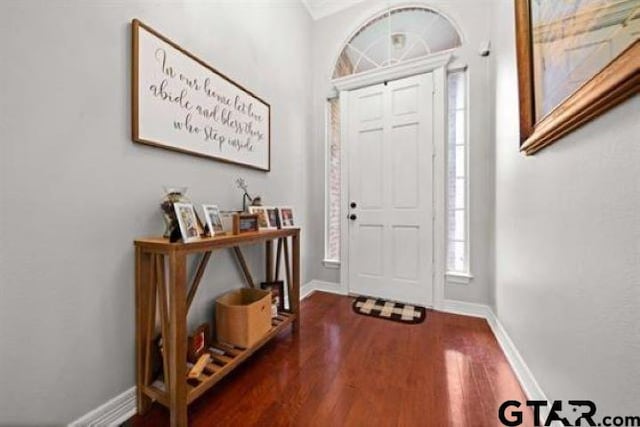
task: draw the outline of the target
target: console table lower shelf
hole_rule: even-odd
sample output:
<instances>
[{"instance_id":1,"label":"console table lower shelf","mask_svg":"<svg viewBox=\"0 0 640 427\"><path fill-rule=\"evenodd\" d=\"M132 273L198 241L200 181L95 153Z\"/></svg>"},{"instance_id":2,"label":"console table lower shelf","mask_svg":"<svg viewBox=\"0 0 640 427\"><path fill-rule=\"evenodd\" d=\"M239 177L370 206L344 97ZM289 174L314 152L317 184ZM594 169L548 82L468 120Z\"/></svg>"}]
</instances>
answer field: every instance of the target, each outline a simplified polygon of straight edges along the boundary
<instances>
[{"instance_id":1,"label":"console table lower shelf","mask_svg":"<svg viewBox=\"0 0 640 427\"><path fill-rule=\"evenodd\" d=\"M138 413L143 414L149 410L153 400L169 408L171 427L186 427L188 423L187 407L252 354L289 325L294 333L299 328L300 310L300 230L295 228L254 232L238 235L226 235L200 239L189 243L171 243L166 239L158 237L139 238L135 240L136 256L136 363L137 405ZM289 310L272 319L272 327L258 342L246 349L231 346L227 344L214 342L210 350L212 360L198 378L187 380L187 316L210 260L218 250L229 249L236 260L246 286L255 288L256 284L241 250L241 246L265 244L265 282L279 281L280 267L284 265ZM188 284L188 256L195 256L199 258ZM162 336L162 356L159 362L155 343ZM277 241L277 251L274 251L273 241Z\"/></svg>"},{"instance_id":2,"label":"console table lower shelf","mask_svg":"<svg viewBox=\"0 0 640 427\"><path fill-rule=\"evenodd\" d=\"M295 318L295 314L283 312L279 314L277 318L272 319L272 328L266 335L250 348L244 349L232 346L227 344L214 342L211 346L215 351L211 355L214 361L206 366L203 372L195 381L197 385L188 382L187 389L187 404L190 404L237 367L259 349L291 324ZM157 382L145 387L144 392L148 397L160 403L168 408L170 407L168 396L161 377Z\"/></svg>"}]
</instances>

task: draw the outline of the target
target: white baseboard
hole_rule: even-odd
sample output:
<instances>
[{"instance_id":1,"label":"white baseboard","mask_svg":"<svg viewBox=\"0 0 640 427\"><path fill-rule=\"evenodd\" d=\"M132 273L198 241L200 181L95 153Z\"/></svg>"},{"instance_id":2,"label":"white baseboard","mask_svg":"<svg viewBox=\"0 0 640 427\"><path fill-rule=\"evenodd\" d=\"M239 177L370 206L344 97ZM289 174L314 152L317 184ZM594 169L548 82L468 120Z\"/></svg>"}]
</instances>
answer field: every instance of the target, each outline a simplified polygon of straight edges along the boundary
<instances>
[{"instance_id":1,"label":"white baseboard","mask_svg":"<svg viewBox=\"0 0 640 427\"><path fill-rule=\"evenodd\" d=\"M316 290L315 286L313 282L309 282L301 286L300 291L300 299L303 300L309 296Z\"/></svg>"},{"instance_id":2,"label":"white baseboard","mask_svg":"<svg viewBox=\"0 0 640 427\"><path fill-rule=\"evenodd\" d=\"M441 311L457 314L483 318L487 321L496 339L529 400L542 400L547 401L547 397L539 385L529 368L501 323L491 308L486 305L465 302L452 300L445 300Z\"/></svg>"},{"instance_id":3,"label":"white baseboard","mask_svg":"<svg viewBox=\"0 0 640 427\"><path fill-rule=\"evenodd\" d=\"M301 299L305 298L309 295L316 291L320 291L330 293L341 295L348 295L342 288L339 283L330 282L317 280L312 280L306 284L301 287Z\"/></svg>"},{"instance_id":4,"label":"white baseboard","mask_svg":"<svg viewBox=\"0 0 640 427\"><path fill-rule=\"evenodd\" d=\"M440 311L443 311L448 313L465 315L467 316L478 317L486 319L492 315L492 311L489 306L485 305L454 300L445 300Z\"/></svg>"},{"instance_id":5,"label":"white baseboard","mask_svg":"<svg viewBox=\"0 0 640 427\"><path fill-rule=\"evenodd\" d=\"M137 412L136 403L136 387L134 386L95 409L70 423L68 427L105 427L118 426L133 416Z\"/></svg>"},{"instance_id":6,"label":"white baseboard","mask_svg":"<svg viewBox=\"0 0 640 427\"><path fill-rule=\"evenodd\" d=\"M540 386L520 353L501 323L490 308L490 316L487 320L495 336L518 379L527 396L531 400L541 400L548 401L546 395Z\"/></svg>"}]
</instances>

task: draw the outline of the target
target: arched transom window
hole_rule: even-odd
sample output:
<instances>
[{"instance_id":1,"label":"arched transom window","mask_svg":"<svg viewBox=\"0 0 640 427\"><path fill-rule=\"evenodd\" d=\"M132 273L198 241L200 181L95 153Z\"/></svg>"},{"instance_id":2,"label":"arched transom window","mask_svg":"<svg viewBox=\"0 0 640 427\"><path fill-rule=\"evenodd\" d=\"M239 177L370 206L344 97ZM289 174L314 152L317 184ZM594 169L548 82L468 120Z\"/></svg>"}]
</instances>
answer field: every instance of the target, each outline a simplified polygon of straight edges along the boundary
<instances>
[{"instance_id":1,"label":"arched transom window","mask_svg":"<svg viewBox=\"0 0 640 427\"><path fill-rule=\"evenodd\" d=\"M334 79L394 65L458 47L461 45L461 38L458 32L447 18L431 9L419 7L402 7L388 10L365 24L348 42L341 53L336 64L333 76Z\"/></svg>"}]
</instances>

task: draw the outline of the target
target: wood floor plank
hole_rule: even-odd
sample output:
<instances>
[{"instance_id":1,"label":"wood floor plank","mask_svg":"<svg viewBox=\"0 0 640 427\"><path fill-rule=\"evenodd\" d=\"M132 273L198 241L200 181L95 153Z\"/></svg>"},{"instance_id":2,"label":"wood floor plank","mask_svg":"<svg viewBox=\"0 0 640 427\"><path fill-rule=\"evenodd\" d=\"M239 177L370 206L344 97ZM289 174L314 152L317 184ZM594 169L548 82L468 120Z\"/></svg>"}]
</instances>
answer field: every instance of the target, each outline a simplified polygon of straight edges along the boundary
<instances>
[{"instance_id":1,"label":"wood floor plank","mask_svg":"<svg viewBox=\"0 0 640 427\"><path fill-rule=\"evenodd\" d=\"M299 334L294 335L287 329L189 407L189 418L191 426L388 426L498 426L497 409L505 399L525 401L525 395L485 320L428 310L426 322L416 325L408 325L354 314L351 309L352 298L317 292L302 302L302 322ZM168 412L157 403L146 415L134 417L125 424L132 427L168 425ZM525 414L526 425L531 425L529 414Z\"/></svg>"}]
</instances>

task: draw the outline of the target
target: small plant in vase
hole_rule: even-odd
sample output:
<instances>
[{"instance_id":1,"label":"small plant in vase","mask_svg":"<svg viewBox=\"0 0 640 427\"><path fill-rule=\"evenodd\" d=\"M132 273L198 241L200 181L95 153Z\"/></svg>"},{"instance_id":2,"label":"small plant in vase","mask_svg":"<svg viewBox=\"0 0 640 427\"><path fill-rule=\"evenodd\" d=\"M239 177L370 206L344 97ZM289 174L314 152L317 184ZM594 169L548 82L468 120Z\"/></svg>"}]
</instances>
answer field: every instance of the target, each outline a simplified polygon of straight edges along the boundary
<instances>
[{"instance_id":1,"label":"small plant in vase","mask_svg":"<svg viewBox=\"0 0 640 427\"><path fill-rule=\"evenodd\" d=\"M248 192L248 186L243 178L238 178L236 181L237 187L243 191L243 212L248 212L247 199L251 206L260 206L262 205L260 196L251 197Z\"/></svg>"}]
</instances>

